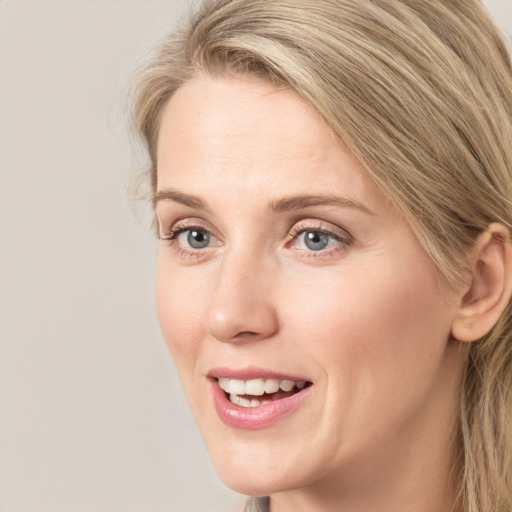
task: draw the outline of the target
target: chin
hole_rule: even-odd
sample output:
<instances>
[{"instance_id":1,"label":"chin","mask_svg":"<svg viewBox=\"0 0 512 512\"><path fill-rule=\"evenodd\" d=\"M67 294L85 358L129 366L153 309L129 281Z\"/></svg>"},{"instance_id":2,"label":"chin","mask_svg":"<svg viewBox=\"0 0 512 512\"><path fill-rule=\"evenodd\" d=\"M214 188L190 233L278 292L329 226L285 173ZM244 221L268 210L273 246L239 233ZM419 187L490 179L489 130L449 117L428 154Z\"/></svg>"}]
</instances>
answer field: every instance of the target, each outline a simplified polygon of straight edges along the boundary
<instances>
[{"instance_id":1,"label":"chin","mask_svg":"<svg viewBox=\"0 0 512 512\"><path fill-rule=\"evenodd\" d=\"M311 472L301 462L290 461L294 458L286 458L276 454L272 448L263 446L255 447L251 450L246 446L242 449L237 449L232 445L228 447L218 445L210 451L215 469L219 477L227 487L239 493L249 496L265 496L306 486L312 483L308 477Z\"/></svg>"},{"instance_id":2,"label":"chin","mask_svg":"<svg viewBox=\"0 0 512 512\"><path fill-rule=\"evenodd\" d=\"M225 485L234 491L244 495L254 497L265 496L301 487L300 483L291 481L290 475L284 475L280 478L274 478L264 474L252 468L243 469L233 468L233 470L222 470L218 471L219 476Z\"/></svg>"}]
</instances>

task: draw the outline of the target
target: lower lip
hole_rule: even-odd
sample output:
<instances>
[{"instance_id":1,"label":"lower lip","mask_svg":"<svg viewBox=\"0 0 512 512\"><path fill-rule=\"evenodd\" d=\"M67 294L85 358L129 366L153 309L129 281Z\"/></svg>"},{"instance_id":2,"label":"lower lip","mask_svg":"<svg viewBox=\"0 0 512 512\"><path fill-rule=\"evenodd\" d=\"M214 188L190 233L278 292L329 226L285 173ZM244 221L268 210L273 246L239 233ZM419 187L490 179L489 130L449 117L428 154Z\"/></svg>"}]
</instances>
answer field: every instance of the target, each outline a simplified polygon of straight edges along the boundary
<instances>
[{"instance_id":1,"label":"lower lip","mask_svg":"<svg viewBox=\"0 0 512 512\"><path fill-rule=\"evenodd\" d=\"M267 428L277 423L283 416L287 415L298 408L310 393L312 386L307 387L288 397L272 401L256 407L243 407L232 403L226 396L224 392L219 386L215 379L211 383L214 403L218 416L227 426L238 429L249 430L254 430Z\"/></svg>"}]
</instances>

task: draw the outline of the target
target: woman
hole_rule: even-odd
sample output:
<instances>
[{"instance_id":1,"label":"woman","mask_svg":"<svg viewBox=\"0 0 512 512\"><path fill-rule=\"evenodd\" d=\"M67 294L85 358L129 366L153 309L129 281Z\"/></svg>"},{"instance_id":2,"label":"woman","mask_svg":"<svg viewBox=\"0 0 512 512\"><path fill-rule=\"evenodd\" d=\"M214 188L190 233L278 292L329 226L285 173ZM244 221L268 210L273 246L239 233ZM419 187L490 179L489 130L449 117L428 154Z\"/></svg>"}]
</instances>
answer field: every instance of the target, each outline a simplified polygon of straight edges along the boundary
<instances>
[{"instance_id":1,"label":"woman","mask_svg":"<svg viewBox=\"0 0 512 512\"><path fill-rule=\"evenodd\" d=\"M135 85L135 123L148 148L154 209L161 241L157 280L157 307L163 333L175 360L192 408L219 475L231 488L254 497L247 510L511 512L512 506L511 430L512 420L512 325L510 299L512 291L512 178L512 70L506 47L479 0L220 0L204 3L199 12L164 42Z\"/></svg>"}]
</instances>

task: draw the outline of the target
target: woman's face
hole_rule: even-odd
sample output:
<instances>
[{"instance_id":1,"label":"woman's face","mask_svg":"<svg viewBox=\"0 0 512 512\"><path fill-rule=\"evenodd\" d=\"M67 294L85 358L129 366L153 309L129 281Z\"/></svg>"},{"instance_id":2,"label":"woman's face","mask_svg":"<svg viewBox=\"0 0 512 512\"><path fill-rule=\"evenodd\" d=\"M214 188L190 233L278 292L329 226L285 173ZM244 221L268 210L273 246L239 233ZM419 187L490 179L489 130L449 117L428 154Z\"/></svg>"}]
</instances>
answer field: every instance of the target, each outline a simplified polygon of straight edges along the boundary
<instances>
[{"instance_id":1,"label":"woman's face","mask_svg":"<svg viewBox=\"0 0 512 512\"><path fill-rule=\"evenodd\" d=\"M425 467L439 450L449 459L459 374L459 352L449 339L458 297L434 268L408 225L318 114L293 92L258 81L198 77L179 88L163 111L158 149L158 185L156 209L161 235L157 281L157 305L162 332L175 360L195 416L221 478L238 492L255 495L300 488L321 488L331 484L353 486L369 478L376 486L399 471L412 471L420 462Z\"/></svg>"}]
</instances>

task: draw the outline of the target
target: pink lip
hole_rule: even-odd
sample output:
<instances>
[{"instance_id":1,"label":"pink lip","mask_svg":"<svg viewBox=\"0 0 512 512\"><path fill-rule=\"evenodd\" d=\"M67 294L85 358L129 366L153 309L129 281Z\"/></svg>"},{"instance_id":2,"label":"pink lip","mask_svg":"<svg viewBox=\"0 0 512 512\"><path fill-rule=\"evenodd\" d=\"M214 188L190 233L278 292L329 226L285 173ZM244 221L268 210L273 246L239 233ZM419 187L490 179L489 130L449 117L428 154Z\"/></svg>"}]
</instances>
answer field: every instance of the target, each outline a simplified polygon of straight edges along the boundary
<instances>
[{"instance_id":1,"label":"pink lip","mask_svg":"<svg viewBox=\"0 0 512 512\"><path fill-rule=\"evenodd\" d=\"M233 379L247 380L260 378L269 379L283 380L302 381L300 380L308 381L309 379L300 376L292 375L266 369L254 367L249 367L237 369L233 369L222 367L217 368L213 368L208 372L207 376L216 379L222 377Z\"/></svg>"},{"instance_id":2,"label":"pink lip","mask_svg":"<svg viewBox=\"0 0 512 512\"><path fill-rule=\"evenodd\" d=\"M211 389L215 408L220 419L228 426L236 429L251 430L263 429L274 425L284 416L297 409L310 394L313 386L307 387L286 398L271 401L266 404L256 407L243 407L232 403L217 383L215 375L230 378L239 378L246 380L253 378L275 378L279 380L307 380L267 371L237 370L215 369L209 373ZM217 370L221 371L217 375Z\"/></svg>"}]
</instances>

